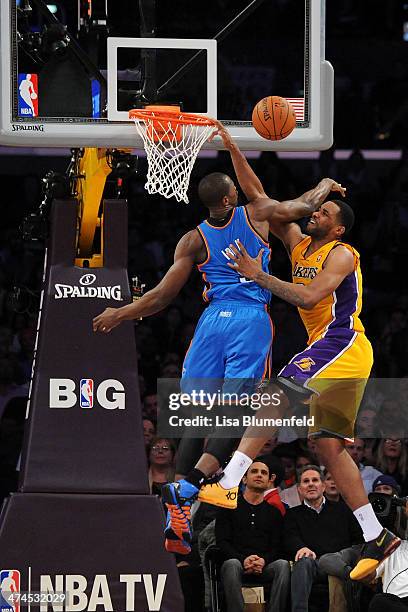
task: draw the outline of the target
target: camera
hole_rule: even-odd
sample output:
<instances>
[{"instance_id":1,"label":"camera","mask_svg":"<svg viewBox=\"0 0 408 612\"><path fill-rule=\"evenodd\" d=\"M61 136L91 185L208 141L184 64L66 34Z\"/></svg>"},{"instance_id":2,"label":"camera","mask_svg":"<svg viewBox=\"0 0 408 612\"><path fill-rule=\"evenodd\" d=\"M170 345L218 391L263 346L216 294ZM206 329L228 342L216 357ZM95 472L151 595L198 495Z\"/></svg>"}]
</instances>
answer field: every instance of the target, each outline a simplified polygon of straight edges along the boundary
<instances>
[{"instance_id":1,"label":"camera","mask_svg":"<svg viewBox=\"0 0 408 612\"><path fill-rule=\"evenodd\" d=\"M377 493L373 492L368 494L368 498L373 507L375 514L379 517L385 518L392 514L394 510L398 507L405 507L408 497L399 497L390 495L383 493Z\"/></svg>"}]
</instances>

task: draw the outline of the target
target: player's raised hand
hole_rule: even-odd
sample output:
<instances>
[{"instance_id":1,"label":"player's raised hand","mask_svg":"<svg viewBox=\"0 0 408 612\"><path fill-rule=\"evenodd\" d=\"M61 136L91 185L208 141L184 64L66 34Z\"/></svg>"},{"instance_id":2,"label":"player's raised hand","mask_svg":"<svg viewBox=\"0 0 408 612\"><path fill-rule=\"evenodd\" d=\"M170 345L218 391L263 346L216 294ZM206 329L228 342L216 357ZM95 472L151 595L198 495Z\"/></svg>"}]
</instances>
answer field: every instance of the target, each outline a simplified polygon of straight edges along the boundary
<instances>
[{"instance_id":1,"label":"player's raised hand","mask_svg":"<svg viewBox=\"0 0 408 612\"><path fill-rule=\"evenodd\" d=\"M224 146L228 151L235 145L229 132L223 125L221 122L213 118L210 118L214 121L215 127L215 131L211 135L208 140L210 143L214 138L214 137L218 135L222 138Z\"/></svg>"},{"instance_id":2,"label":"player's raised hand","mask_svg":"<svg viewBox=\"0 0 408 612\"><path fill-rule=\"evenodd\" d=\"M227 265L236 271L241 275L248 279L255 279L256 275L262 270L262 256L265 249L261 248L256 258L250 257L245 248L239 240L237 240L237 246L230 244L229 247L229 254L231 261Z\"/></svg>"},{"instance_id":3,"label":"player's raised hand","mask_svg":"<svg viewBox=\"0 0 408 612\"><path fill-rule=\"evenodd\" d=\"M118 308L106 308L104 311L93 319L93 331L96 332L108 333L115 327L119 325L121 321L118 315Z\"/></svg>"},{"instance_id":4,"label":"player's raised hand","mask_svg":"<svg viewBox=\"0 0 408 612\"><path fill-rule=\"evenodd\" d=\"M330 190L336 192L340 193L341 197L345 197L347 188L343 187L341 184L334 180L330 178L325 178L321 181L326 181L330 183Z\"/></svg>"}]
</instances>

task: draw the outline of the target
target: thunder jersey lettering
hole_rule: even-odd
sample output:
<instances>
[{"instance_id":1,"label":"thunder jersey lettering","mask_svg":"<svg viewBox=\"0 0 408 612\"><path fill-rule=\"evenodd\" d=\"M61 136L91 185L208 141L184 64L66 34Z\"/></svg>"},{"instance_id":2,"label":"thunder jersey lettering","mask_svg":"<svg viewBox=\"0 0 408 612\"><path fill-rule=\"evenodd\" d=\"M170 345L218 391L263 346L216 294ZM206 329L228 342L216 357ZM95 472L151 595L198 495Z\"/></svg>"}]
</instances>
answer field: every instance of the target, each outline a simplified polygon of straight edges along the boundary
<instances>
[{"instance_id":1,"label":"thunder jersey lettering","mask_svg":"<svg viewBox=\"0 0 408 612\"><path fill-rule=\"evenodd\" d=\"M238 239L244 246L251 257L256 257L263 247L262 266L263 270L267 273L271 251L268 244L261 237L251 225L249 217L245 207L238 207L233 209L223 226L214 226L207 220L200 224L197 228L205 244L207 251L207 257L204 263L197 266L203 277L205 288L203 294L203 299L208 302L214 299L226 301L251 301L264 304L268 304L272 293L262 288L254 282L243 277L227 265L229 261L229 244L235 245Z\"/></svg>"},{"instance_id":2,"label":"thunder jersey lettering","mask_svg":"<svg viewBox=\"0 0 408 612\"><path fill-rule=\"evenodd\" d=\"M364 332L364 327L359 317L362 306L362 278L360 266L360 256L354 248L343 242L333 241L325 245L311 255L304 257L311 241L311 237L306 237L292 250L292 276L294 284L309 285L315 276L322 271L324 263L332 249L340 245L346 248L353 254L355 262L354 271L344 278L336 290L318 303L310 310L298 309L309 336L309 344L325 336L327 332L341 328L346 328L358 332Z\"/></svg>"}]
</instances>

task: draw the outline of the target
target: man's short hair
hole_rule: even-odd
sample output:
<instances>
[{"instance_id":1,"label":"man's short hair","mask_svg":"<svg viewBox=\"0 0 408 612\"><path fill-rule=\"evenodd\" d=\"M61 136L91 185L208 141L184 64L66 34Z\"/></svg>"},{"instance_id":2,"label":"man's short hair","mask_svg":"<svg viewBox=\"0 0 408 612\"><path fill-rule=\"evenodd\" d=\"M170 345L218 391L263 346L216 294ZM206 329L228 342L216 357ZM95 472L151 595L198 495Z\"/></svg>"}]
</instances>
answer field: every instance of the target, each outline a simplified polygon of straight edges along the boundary
<instances>
[{"instance_id":1,"label":"man's short hair","mask_svg":"<svg viewBox=\"0 0 408 612\"><path fill-rule=\"evenodd\" d=\"M312 470L318 473L322 482L325 480L323 472L319 466L313 465L307 465L303 467L296 471L296 480L297 484L300 484L303 473L307 471Z\"/></svg>"},{"instance_id":2,"label":"man's short hair","mask_svg":"<svg viewBox=\"0 0 408 612\"><path fill-rule=\"evenodd\" d=\"M204 206L208 207L212 207L220 203L223 198L229 194L231 187L232 181L230 177L223 173L215 172L204 177L200 182L198 186L198 194L200 199Z\"/></svg>"},{"instance_id":3,"label":"man's short hair","mask_svg":"<svg viewBox=\"0 0 408 612\"><path fill-rule=\"evenodd\" d=\"M284 478L284 469L281 461L276 457L270 454L265 455L261 455L254 459L254 462L259 462L263 463L268 467L269 471L269 476L270 478L274 473L276 477L275 482L277 486Z\"/></svg>"},{"instance_id":4,"label":"man's short hair","mask_svg":"<svg viewBox=\"0 0 408 612\"><path fill-rule=\"evenodd\" d=\"M339 208L339 214L340 224L345 227L345 231L343 235L347 235L351 230L354 225L355 219L354 211L351 207L346 201L338 199L329 200L336 204Z\"/></svg>"}]
</instances>

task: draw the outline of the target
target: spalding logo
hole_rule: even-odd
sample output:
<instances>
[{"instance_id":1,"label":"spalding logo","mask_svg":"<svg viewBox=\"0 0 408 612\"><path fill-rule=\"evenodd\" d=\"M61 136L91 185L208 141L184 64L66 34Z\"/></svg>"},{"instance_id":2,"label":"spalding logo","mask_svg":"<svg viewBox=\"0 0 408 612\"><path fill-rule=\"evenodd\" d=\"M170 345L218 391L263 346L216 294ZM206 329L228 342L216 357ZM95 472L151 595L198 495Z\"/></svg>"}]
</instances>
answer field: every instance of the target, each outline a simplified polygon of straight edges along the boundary
<instances>
[{"instance_id":1,"label":"spalding logo","mask_svg":"<svg viewBox=\"0 0 408 612\"><path fill-rule=\"evenodd\" d=\"M12 130L13 132L18 131L35 131L44 132L44 125L42 124L36 125L38 124L12 124Z\"/></svg>"},{"instance_id":2,"label":"spalding logo","mask_svg":"<svg viewBox=\"0 0 408 612\"><path fill-rule=\"evenodd\" d=\"M96 279L96 275L94 274L86 274L79 279L79 283L86 286L90 285L94 283Z\"/></svg>"}]
</instances>

